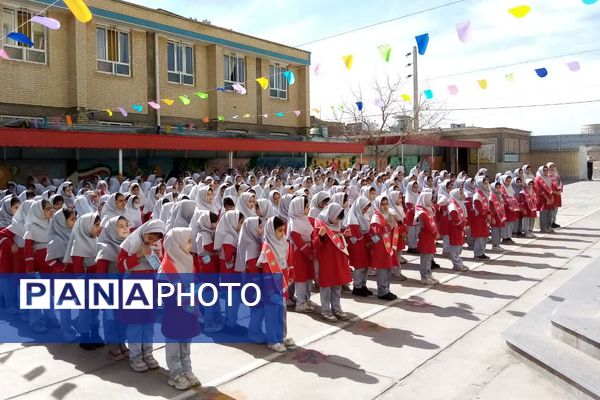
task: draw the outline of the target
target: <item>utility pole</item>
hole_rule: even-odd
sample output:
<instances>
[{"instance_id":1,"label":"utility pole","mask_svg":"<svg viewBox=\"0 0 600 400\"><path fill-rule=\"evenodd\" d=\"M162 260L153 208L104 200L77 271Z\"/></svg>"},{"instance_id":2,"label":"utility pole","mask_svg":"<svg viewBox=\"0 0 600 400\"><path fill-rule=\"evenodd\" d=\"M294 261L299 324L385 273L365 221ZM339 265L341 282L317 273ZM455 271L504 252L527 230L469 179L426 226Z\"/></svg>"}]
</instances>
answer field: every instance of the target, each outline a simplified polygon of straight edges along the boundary
<instances>
[{"instance_id":1,"label":"utility pole","mask_svg":"<svg viewBox=\"0 0 600 400\"><path fill-rule=\"evenodd\" d=\"M418 56L417 47L413 46L412 54L413 58L412 64L413 68L412 79L413 77L413 128L414 132L418 132L420 130L419 125L419 100L418 77L418 66L417 64L418 60Z\"/></svg>"}]
</instances>

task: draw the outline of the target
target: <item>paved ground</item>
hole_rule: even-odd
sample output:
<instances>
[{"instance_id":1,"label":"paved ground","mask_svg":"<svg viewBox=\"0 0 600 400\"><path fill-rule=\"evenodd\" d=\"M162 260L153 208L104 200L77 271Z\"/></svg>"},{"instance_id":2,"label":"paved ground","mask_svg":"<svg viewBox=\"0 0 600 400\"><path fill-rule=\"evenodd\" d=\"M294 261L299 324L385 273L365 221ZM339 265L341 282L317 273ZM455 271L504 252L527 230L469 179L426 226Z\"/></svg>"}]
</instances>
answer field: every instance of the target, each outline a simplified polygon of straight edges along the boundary
<instances>
[{"instance_id":1,"label":"paved ground","mask_svg":"<svg viewBox=\"0 0 600 400\"><path fill-rule=\"evenodd\" d=\"M164 398L233 399L331 399L336 398L359 399L572 399L571 395L512 356L500 335L503 331L586 265L592 257L600 255L600 186L597 182L579 182L565 186L564 206L557 222L565 227L556 233L533 239L517 239L518 246L510 246L505 254L495 254L490 262L483 264L471 260L472 252L466 250L463 255L472 271L462 274L451 272L449 259L438 259L444 270L436 275L443 283L433 289L424 288L415 281L418 276L414 257L407 257L411 263L404 272L412 280L393 283L393 290L401 299L388 304L346 296L343 300L343 309L357 317L349 323L326 324L316 316L288 313L288 330L298 343L298 348L283 355L276 355L257 345L236 346L196 344L191 347L194 369L205 388L179 393L166 385L166 365L162 346L154 354L164 368L144 374L131 373L126 362L111 362L102 349L90 354L70 345L26 346L15 344L0 344L1 398L46 399L99 399L103 398L138 399Z\"/></svg>"}]
</instances>

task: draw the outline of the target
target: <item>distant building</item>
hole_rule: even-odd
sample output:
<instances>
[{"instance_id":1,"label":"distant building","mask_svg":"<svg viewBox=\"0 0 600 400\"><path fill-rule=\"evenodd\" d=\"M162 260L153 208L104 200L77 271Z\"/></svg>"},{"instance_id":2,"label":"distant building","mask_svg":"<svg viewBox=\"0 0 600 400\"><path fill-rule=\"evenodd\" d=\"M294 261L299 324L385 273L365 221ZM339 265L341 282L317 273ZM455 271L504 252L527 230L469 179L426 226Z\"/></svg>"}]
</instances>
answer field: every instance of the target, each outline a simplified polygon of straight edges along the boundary
<instances>
[{"instance_id":1,"label":"distant building","mask_svg":"<svg viewBox=\"0 0 600 400\"><path fill-rule=\"evenodd\" d=\"M600 124L587 124L589 125L584 125L582 128L582 134L600 134Z\"/></svg>"}]
</instances>

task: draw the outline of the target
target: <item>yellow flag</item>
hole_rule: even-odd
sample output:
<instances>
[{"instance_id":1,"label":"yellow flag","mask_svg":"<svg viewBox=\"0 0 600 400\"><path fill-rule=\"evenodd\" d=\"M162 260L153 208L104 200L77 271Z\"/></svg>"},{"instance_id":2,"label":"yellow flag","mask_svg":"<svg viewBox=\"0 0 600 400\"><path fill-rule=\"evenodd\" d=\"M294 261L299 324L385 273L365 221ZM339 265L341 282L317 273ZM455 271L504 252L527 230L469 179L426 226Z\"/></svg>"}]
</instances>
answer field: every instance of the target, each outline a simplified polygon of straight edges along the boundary
<instances>
[{"instance_id":1,"label":"yellow flag","mask_svg":"<svg viewBox=\"0 0 600 400\"><path fill-rule=\"evenodd\" d=\"M190 104L191 102L190 98L186 95L180 95L179 98L183 104L184 105L186 106Z\"/></svg>"},{"instance_id":2,"label":"yellow flag","mask_svg":"<svg viewBox=\"0 0 600 400\"><path fill-rule=\"evenodd\" d=\"M486 79L482 79L477 81L481 89L486 90L488 86L488 83Z\"/></svg>"},{"instance_id":3,"label":"yellow flag","mask_svg":"<svg viewBox=\"0 0 600 400\"><path fill-rule=\"evenodd\" d=\"M263 90L266 90L268 88L269 84L269 79L264 77L259 77L261 78L257 78L256 80L259 84Z\"/></svg>"},{"instance_id":4,"label":"yellow flag","mask_svg":"<svg viewBox=\"0 0 600 400\"><path fill-rule=\"evenodd\" d=\"M515 7L514 7L508 10L508 12L512 15L517 18L523 18L531 11L531 7L527 5L523 5Z\"/></svg>"},{"instance_id":5,"label":"yellow flag","mask_svg":"<svg viewBox=\"0 0 600 400\"><path fill-rule=\"evenodd\" d=\"M412 98L411 97L410 95L406 94L401 94L401 96L402 100L406 102L410 102Z\"/></svg>"},{"instance_id":6,"label":"yellow flag","mask_svg":"<svg viewBox=\"0 0 600 400\"><path fill-rule=\"evenodd\" d=\"M342 57L342 59L344 62L347 69L349 70L352 68L353 60L353 55L349 54L351 55L346 55Z\"/></svg>"},{"instance_id":7,"label":"yellow flag","mask_svg":"<svg viewBox=\"0 0 600 400\"><path fill-rule=\"evenodd\" d=\"M104 110L106 111L109 117L112 117L113 114L112 110L108 109Z\"/></svg>"},{"instance_id":8,"label":"yellow flag","mask_svg":"<svg viewBox=\"0 0 600 400\"><path fill-rule=\"evenodd\" d=\"M162 101L168 106L172 106L174 104L174 100L169 98L162 99Z\"/></svg>"}]
</instances>

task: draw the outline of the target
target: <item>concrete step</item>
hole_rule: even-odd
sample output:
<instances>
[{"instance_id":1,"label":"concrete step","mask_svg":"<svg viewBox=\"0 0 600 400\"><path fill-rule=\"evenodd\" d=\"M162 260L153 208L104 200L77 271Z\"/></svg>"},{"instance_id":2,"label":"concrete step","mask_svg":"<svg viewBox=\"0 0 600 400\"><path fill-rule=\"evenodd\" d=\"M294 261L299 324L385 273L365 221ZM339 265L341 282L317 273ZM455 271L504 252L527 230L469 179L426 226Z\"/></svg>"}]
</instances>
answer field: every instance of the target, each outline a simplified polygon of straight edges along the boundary
<instances>
[{"instance_id":1,"label":"concrete step","mask_svg":"<svg viewBox=\"0 0 600 400\"><path fill-rule=\"evenodd\" d=\"M600 358L596 358L597 330L600 325L600 319L596 318L599 309L593 310L589 308L596 300L596 287L600 281L600 269L596 266L600 260L596 260L565 284L507 330L503 335L508 345L517 354L532 362L532 364L564 384L564 386L581 397L600 399Z\"/></svg>"}]
</instances>

